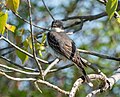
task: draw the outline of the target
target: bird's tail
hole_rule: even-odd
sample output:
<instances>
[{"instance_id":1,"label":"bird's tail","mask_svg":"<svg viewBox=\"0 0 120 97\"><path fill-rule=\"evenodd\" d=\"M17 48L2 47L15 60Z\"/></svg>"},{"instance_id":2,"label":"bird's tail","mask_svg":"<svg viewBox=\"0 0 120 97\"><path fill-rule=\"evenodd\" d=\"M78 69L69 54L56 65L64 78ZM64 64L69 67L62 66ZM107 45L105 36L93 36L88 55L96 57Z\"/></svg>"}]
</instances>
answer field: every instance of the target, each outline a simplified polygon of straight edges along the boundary
<instances>
[{"instance_id":1,"label":"bird's tail","mask_svg":"<svg viewBox=\"0 0 120 97\"><path fill-rule=\"evenodd\" d=\"M86 72L84 68L80 66L82 65L80 64L77 65L80 70L81 70L83 75L85 79L85 80L90 87L93 87L93 84L91 82L89 77L88 77Z\"/></svg>"},{"instance_id":2,"label":"bird's tail","mask_svg":"<svg viewBox=\"0 0 120 97\"><path fill-rule=\"evenodd\" d=\"M86 72L84 68L85 66L86 68L86 65L78 55L75 59L74 57L72 61L75 63L75 64L80 70L82 73L87 83L90 83L90 81L89 77L88 77Z\"/></svg>"}]
</instances>

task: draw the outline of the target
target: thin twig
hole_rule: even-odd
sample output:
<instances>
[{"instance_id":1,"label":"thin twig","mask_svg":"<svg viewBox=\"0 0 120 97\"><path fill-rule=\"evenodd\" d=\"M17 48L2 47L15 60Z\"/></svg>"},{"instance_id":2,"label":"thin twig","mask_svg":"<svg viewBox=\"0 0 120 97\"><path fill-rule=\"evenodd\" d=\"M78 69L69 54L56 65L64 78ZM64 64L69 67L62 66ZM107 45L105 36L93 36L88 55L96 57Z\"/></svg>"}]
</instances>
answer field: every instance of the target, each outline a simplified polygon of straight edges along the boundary
<instances>
[{"instance_id":1,"label":"thin twig","mask_svg":"<svg viewBox=\"0 0 120 97\"><path fill-rule=\"evenodd\" d=\"M53 69L49 70L48 74L49 73L51 73L55 72L68 68L72 66L74 66L74 64L68 64L68 65L61 67L57 69Z\"/></svg>"},{"instance_id":2,"label":"thin twig","mask_svg":"<svg viewBox=\"0 0 120 97\"><path fill-rule=\"evenodd\" d=\"M47 11L53 20L55 20L52 14L49 9L46 5L44 1L45 0L42 0L43 3Z\"/></svg>"},{"instance_id":3,"label":"thin twig","mask_svg":"<svg viewBox=\"0 0 120 97\"><path fill-rule=\"evenodd\" d=\"M55 59L47 68L44 72L43 75L46 76L46 75L50 70L53 66L59 62L59 59Z\"/></svg>"},{"instance_id":4,"label":"thin twig","mask_svg":"<svg viewBox=\"0 0 120 97\"><path fill-rule=\"evenodd\" d=\"M93 20L104 17L105 16L107 16L107 13L105 12L100 13L95 15L81 16L76 16L68 17L61 20L64 21L76 19L81 19L89 21Z\"/></svg>"},{"instance_id":5,"label":"thin twig","mask_svg":"<svg viewBox=\"0 0 120 97\"><path fill-rule=\"evenodd\" d=\"M23 21L29 24L30 24L30 22L23 18L19 15L17 13L13 12L13 14ZM41 27L32 23L33 26L40 29L48 31L51 31L49 29Z\"/></svg>"},{"instance_id":6,"label":"thin twig","mask_svg":"<svg viewBox=\"0 0 120 97\"><path fill-rule=\"evenodd\" d=\"M11 60L8 59L2 56L0 56L0 59L2 59L10 63L12 64L10 65L13 65L21 69L27 70L35 72L38 72L38 70L26 67L23 67L23 66L11 61Z\"/></svg>"},{"instance_id":7,"label":"thin twig","mask_svg":"<svg viewBox=\"0 0 120 97\"><path fill-rule=\"evenodd\" d=\"M4 70L0 68L0 71L3 72L8 73L12 73L13 71L8 70Z\"/></svg>"},{"instance_id":8,"label":"thin twig","mask_svg":"<svg viewBox=\"0 0 120 97\"><path fill-rule=\"evenodd\" d=\"M69 92L61 89L59 87L52 84L46 81L41 80L37 80L37 82L38 82L52 88L63 94L68 95L69 95Z\"/></svg>"},{"instance_id":9,"label":"thin twig","mask_svg":"<svg viewBox=\"0 0 120 97\"><path fill-rule=\"evenodd\" d=\"M76 21L78 22L75 22L72 24L68 26L64 27L64 29L70 28L77 25L81 24L81 21ZM84 23L84 20L83 21Z\"/></svg>"},{"instance_id":10,"label":"thin twig","mask_svg":"<svg viewBox=\"0 0 120 97\"><path fill-rule=\"evenodd\" d=\"M1 54L1 56L4 56L9 54L13 52L14 51L16 50L13 49L11 50L10 50L6 52Z\"/></svg>"},{"instance_id":11,"label":"thin twig","mask_svg":"<svg viewBox=\"0 0 120 97\"><path fill-rule=\"evenodd\" d=\"M34 83L36 88L37 88L40 93L42 93L42 91L39 87L37 82L35 81Z\"/></svg>"},{"instance_id":12,"label":"thin twig","mask_svg":"<svg viewBox=\"0 0 120 97\"><path fill-rule=\"evenodd\" d=\"M13 71L18 72L23 74L30 75L38 76L40 73L36 72L28 72L18 69L11 67L10 67L6 65L0 64L0 67Z\"/></svg>"},{"instance_id":13,"label":"thin twig","mask_svg":"<svg viewBox=\"0 0 120 97\"><path fill-rule=\"evenodd\" d=\"M32 18L31 5L30 0L27 0L28 4L29 8L28 6L29 10L29 14L30 28L31 38L32 42L33 56L38 66L39 71L41 75L42 79L44 79L42 67L37 58L36 59L37 56L36 55L35 42L33 34L33 30L32 23Z\"/></svg>"},{"instance_id":14,"label":"thin twig","mask_svg":"<svg viewBox=\"0 0 120 97\"><path fill-rule=\"evenodd\" d=\"M2 48L0 50L1 51L8 49L11 49L12 47L13 46L10 46Z\"/></svg>"},{"instance_id":15,"label":"thin twig","mask_svg":"<svg viewBox=\"0 0 120 97\"><path fill-rule=\"evenodd\" d=\"M102 12L102 13L95 15L82 16L78 16L68 17L64 19L61 20L64 21L76 19L82 19L82 23L87 22L85 21L90 21L95 20L101 18L105 16L107 16L106 12ZM77 25L81 24L81 21L76 21L78 22L75 22L72 24L68 26L64 27L64 29L66 29Z\"/></svg>"},{"instance_id":16,"label":"thin twig","mask_svg":"<svg viewBox=\"0 0 120 97\"><path fill-rule=\"evenodd\" d=\"M120 58L109 56L105 54L101 54L96 52L90 51L85 50L77 49L80 53L88 54L100 57L100 58L109 59L117 61L120 61Z\"/></svg>"},{"instance_id":17,"label":"thin twig","mask_svg":"<svg viewBox=\"0 0 120 97\"><path fill-rule=\"evenodd\" d=\"M36 81L36 79L34 78L17 78L10 76L9 75L5 73L0 71L0 75L1 74L8 78L9 79L16 81Z\"/></svg>"}]
</instances>

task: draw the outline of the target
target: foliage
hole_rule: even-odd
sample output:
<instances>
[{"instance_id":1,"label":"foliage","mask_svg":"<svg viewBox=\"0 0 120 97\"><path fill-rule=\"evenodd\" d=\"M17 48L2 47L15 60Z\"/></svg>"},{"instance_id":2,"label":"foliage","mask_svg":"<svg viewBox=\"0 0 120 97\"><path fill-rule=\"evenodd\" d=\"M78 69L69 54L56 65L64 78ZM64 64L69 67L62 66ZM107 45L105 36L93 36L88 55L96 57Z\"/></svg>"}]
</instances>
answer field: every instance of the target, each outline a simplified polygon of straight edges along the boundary
<instances>
[{"instance_id":1,"label":"foliage","mask_svg":"<svg viewBox=\"0 0 120 97\"><path fill-rule=\"evenodd\" d=\"M0 33L3 34L4 34L5 26L7 21L8 15L7 13L1 12L0 13Z\"/></svg>"},{"instance_id":2,"label":"foliage","mask_svg":"<svg viewBox=\"0 0 120 97\"><path fill-rule=\"evenodd\" d=\"M108 2L106 4L106 11L108 14L110 20L113 16L117 8L118 4L118 0L108 0Z\"/></svg>"}]
</instances>

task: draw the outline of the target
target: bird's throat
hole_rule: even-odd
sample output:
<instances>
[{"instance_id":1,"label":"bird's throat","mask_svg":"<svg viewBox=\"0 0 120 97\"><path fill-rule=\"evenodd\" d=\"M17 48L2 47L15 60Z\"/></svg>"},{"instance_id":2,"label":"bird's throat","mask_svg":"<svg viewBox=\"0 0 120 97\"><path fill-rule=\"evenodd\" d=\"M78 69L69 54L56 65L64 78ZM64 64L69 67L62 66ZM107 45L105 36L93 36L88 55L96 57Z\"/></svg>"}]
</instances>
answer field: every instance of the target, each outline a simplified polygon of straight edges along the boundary
<instances>
[{"instance_id":1,"label":"bird's throat","mask_svg":"<svg viewBox=\"0 0 120 97\"><path fill-rule=\"evenodd\" d=\"M50 30L57 32L64 32L64 30L60 28L56 27L54 28L53 28Z\"/></svg>"}]
</instances>

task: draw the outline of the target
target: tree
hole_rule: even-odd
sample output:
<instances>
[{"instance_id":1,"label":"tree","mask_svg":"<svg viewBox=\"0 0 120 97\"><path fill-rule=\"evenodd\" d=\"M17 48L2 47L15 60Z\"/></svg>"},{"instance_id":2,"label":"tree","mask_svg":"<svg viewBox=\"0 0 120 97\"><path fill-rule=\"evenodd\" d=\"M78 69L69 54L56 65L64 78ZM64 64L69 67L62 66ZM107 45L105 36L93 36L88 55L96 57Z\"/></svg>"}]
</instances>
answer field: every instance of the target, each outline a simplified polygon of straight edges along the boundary
<instances>
[{"instance_id":1,"label":"tree","mask_svg":"<svg viewBox=\"0 0 120 97\"><path fill-rule=\"evenodd\" d=\"M1 42L0 49L0 96L5 97L15 97L19 95L19 97L42 97L40 96L49 97L76 97L81 96L91 97L94 95L101 97L106 95L111 96L120 97L119 88L120 71L119 67L120 55L119 45L120 37L119 39L120 31L119 27L120 19L119 11L120 9L120 1L116 0L93 0L89 1L85 0L58 0L52 0L50 3L49 0L21 0L21 2L18 0L1 0L0 3L0 44ZM94 86L91 87L85 82L79 71L71 62L67 61L65 62L59 59L54 59L47 51L46 37L46 33L51 30L49 29L52 19L57 19L63 21L65 30L69 32L68 35L74 40L83 59L82 59L87 65L86 71Z\"/></svg>"}]
</instances>

